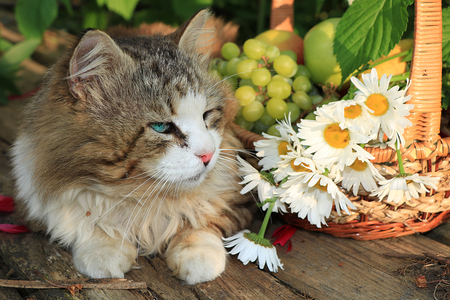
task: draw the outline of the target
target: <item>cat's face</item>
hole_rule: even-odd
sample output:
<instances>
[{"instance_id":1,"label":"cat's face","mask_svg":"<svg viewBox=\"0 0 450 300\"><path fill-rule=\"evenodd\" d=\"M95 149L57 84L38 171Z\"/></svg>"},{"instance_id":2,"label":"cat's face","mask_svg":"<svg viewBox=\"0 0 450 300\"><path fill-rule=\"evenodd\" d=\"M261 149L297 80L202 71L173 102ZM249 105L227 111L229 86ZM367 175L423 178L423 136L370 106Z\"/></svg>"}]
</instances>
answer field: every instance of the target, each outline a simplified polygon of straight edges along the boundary
<instances>
[{"instance_id":1,"label":"cat's face","mask_svg":"<svg viewBox=\"0 0 450 300\"><path fill-rule=\"evenodd\" d=\"M238 106L230 94L228 86L209 74L209 60L197 51L199 47L194 41L199 38L195 24L166 37L119 38L114 40L101 31L88 31L80 40L69 59L54 68L56 74L44 90L51 97L33 109L44 111L34 123L47 124L35 132L46 135L45 143L36 147L40 154L39 165L44 178L53 181L42 186L84 185L88 183L95 186L108 187L112 193L120 189L127 193L143 184L160 189L171 189L177 191L194 188L203 182L218 160L221 143L226 124L232 120ZM68 73L64 81L57 77ZM46 148L41 152L39 147Z\"/></svg>"}]
</instances>

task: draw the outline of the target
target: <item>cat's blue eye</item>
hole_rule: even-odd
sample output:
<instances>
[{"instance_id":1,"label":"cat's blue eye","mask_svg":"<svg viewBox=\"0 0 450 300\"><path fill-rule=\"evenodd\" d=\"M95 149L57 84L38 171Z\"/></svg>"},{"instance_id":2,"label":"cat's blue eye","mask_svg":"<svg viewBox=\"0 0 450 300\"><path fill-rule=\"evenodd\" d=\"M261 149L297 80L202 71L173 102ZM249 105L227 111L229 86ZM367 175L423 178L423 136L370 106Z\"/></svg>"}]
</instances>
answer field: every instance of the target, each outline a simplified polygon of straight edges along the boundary
<instances>
[{"instance_id":1,"label":"cat's blue eye","mask_svg":"<svg viewBox=\"0 0 450 300\"><path fill-rule=\"evenodd\" d=\"M158 122L156 123L151 123L150 126L151 128L160 133L163 133L169 129L169 123L166 123Z\"/></svg>"}]
</instances>

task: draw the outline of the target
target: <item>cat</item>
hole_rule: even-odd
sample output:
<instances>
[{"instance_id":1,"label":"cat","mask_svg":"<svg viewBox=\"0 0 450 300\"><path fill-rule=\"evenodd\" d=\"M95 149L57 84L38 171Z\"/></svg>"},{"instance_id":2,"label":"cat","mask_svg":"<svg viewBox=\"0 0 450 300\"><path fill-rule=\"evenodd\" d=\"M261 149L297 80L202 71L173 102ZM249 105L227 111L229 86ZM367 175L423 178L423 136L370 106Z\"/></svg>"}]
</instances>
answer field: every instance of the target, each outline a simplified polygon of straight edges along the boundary
<instances>
[{"instance_id":1,"label":"cat","mask_svg":"<svg viewBox=\"0 0 450 300\"><path fill-rule=\"evenodd\" d=\"M72 250L74 264L81 273L92 278L124 277L124 273L136 267L137 255L164 253L167 264L175 276L191 284L213 280L225 270L226 251L220 238L247 227L252 217L252 200L240 194L239 178L236 154L243 146L228 127L239 107L227 83L209 74L210 58L202 53L210 43L207 38L209 30L204 24L212 14L206 9L199 12L175 32L165 36L112 38L100 30L86 30L72 50L55 64L45 76L42 89L35 96L25 111L25 117L17 139L12 148L13 175L17 189L17 209L32 230L45 231L51 239Z\"/></svg>"}]
</instances>

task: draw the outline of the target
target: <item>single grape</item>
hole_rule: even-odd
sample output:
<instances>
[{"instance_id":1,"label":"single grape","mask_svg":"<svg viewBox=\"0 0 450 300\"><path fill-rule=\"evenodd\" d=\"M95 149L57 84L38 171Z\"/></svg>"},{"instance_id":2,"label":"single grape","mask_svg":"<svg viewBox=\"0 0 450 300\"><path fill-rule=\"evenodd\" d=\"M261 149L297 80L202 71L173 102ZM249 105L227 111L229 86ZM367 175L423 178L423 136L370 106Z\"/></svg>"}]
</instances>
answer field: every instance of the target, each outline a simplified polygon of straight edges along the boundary
<instances>
[{"instance_id":1,"label":"single grape","mask_svg":"<svg viewBox=\"0 0 450 300\"><path fill-rule=\"evenodd\" d=\"M271 81L267 86L267 92L270 97L275 98L285 99L289 97L291 94L291 86L287 83L285 81L279 80L274 80L276 81Z\"/></svg>"},{"instance_id":2,"label":"single grape","mask_svg":"<svg viewBox=\"0 0 450 300\"><path fill-rule=\"evenodd\" d=\"M296 73L298 68L296 62L290 57L286 55L281 55L274 59L273 66L274 69L277 73L286 77L292 77Z\"/></svg>"},{"instance_id":3,"label":"single grape","mask_svg":"<svg viewBox=\"0 0 450 300\"><path fill-rule=\"evenodd\" d=\"M265 52L265 56L268 58L268 62L272 63L276 57L277 57L280 55L280 51L278 47L276 46L268 45L270 46L266 46Z\"/></svg>"},{"instance_id":4,"label":"single grape","mask_svg":"<svg viewBox=\"0 0 450 300\"><path fill-rule=\"evenodd\" d=\"M254 101L244 107L242 112L242 116L248 121L250 122L254 122L258 120L263 115L264 111L264 107L261 102L257 101Z\"/></svg>"},{"instance_id":5,"label":"single grape","mask_svg":"<svg viewBox=\"0 0 450 300\"><path fill-rule=\"evenodd\" d=\"M283 119L285 114L288 112L288 108L286 103L283 99L277 98L272 98L267 102L266 106L267 112L268 110L269 115L276 119Z\"/></svg>"},{"instance_id":6,"label":"single grape","mask_svg":"<svg viewBox=\"0 0 450 300\"><path fill-rule=\"evenodd\" d=\"M238 83L237 76L227 76L226 80L230 83L232 89L235 90L237 89Z\"/></svg>"},{"instance_id":7,"label":"single grape","mask_svg":"<svg viewBox=\"0 0 450 300\"><path fill-rule=\"evenodd\" d=\"M294 77L297 77L301 75L305 76L309 79L311 79L311 73L309 69L304 65L298 65L298 68L296 74L295 73Z\"/></svg>"},{"instance_id":8,"label":"single grape","mask_svg":"<svg viewBox=\"0 0 450 300\"><path fill-rule=\"evenodd\" d=\"M218 70L214 69L215 70L211 70L210 73L213 77L214 76L219 79L222 79L223 76L222 75Z\"/></svg>"},{"instance_id":9,"label":"single grape","mask_svg":"<svg viewBox=\"0 0 450 300\"><path fill-rule=\"evenodd\" d=\"M287 102L288 112L286 115L287 116L291 115L290 116L291 123L292 122L294 122L299 118L300 114L300 109L295 103L289 102L288 104Z\"/></svg>"},{"instance_id":10,"label":"single grape","mask_svg":"<svg viewBox=\"0 0 450 300\"><path fill-rule=\"evenodd\" d=\"M221 51L222 56L227 60L230 60L239 56L240 52L240 50L238 46L234 43L230 42L227 42L222 46Z\"/></svg>"},{"instance_id":11,"label":"single grape","mask_svg":"<svg viewBox=\"0 0 450 300\"><path fill-rule=\"evenodd\" d=\"M292 100L299 108L303 110L307 110L311 109L312 105L312 103L311 99L309 95L302 91L297 91L299 92L295 92L292 96Z\"/></svg>"},{"instance_id":12,"label":"single grape","mask_svg":"<svg viewBox=\"0 0 450 300\"><path fill-rule=\"evenodd\" d=\"M260 41L253 39L249 39L244 43L243 48L243 50L246 55L251 59L257 60L262 58L261 57L265 54L265 45L260 42Z\"/></svg>"},{"instance_id":13,"label":"single grape","mask_svg":"<svg viewBox=\"0 0 450 300\"><path fill-rule=\"evenodd\" d=\"M259 120L254 123L254 126L252 130L253 132L261 135L263 132L267 132L269 126L267 126L260 122L260 120Z\"/></svg>"},{"instance_id":14,"label":"single grape","mask_svg":"<svg viewBox=\"0 0 450 300\"><path fill-rule=\"evenodd\" d=\"M235 118L234 122L240 127L250 131L253 129L255 123L249 122L242 116L239 117Z\"/></svg>"},{"instance_id":15,"label":"single grape","mask_svg":"<svg viewBox=\"0 0 450 300\"><path fill-rule=\"evenodd\" d=\"M239 63L240 63L241 59L239 58L232 58L227 64L227 74L229 75L233 75L237 73L236 68Z\"/></svg>"},{"instance_id":16,"label":"single grape","mask_svg":"<svg viewBox=\"0 0 450 300\"><path fill-rule=\"evenodd\" d=\"M284 51L280 51L280 55L286 55L290 57L295 61L293 62L297 62L297 55L294 51L290 50L282 50Z\"/></svg>"},{"instance_id":17,"label":"single grape","mask_svg":"<svg viewBox=\"0 0 450 300\"><path fill-rule=\"evenodd\" d=\"M257 86L265 86L270 82L272 77L270 71L265 68L260 68L255 70L254 70L251 75L251 79L253 84Z\"/></svg>"},{"instance_id":18,"label":"single grape","mask_svg":"<svg viewBox=\"0 0 450 300\"><path fill-rule=\"evenodd\" d=\"M265 101L265 96L260 94L258 96L257 94L255 101L257 101L261 102L261 103Z\"/></svg>"},{"instance_id":19,"label":"single grape","mask_svg":"<svg viewBox=\"0 0 450 300\"><path fill-rule=\"evenodd\" d=\"M246 60L241 60L238 64L236 68L236 71L239 77L245 79L250 79L252 75L252 71L256 69L257 69L258 65L256 61L257 60L249 59L244 59Z\"/></svg>"},{"instance_id":20,"label":"single grape","mask_svg":"<svg viewBox=\"0 0 450 300\"><path fill-rule=\"evenodd\" d=\"M312 86L310 81L306 76L302 75L297 77L296 77L294 81L292 86L295 92L296 91L302 91L307 93L310 91L311 87Z\"/></svg>"},{"instance_id":21,"label":"single grape","mask_svg":"<svg viewBox=\"0 0 450 300\"><path fill-rule=\"evenodd\" d=\"M266 107L263 114L259 120L261 123L267 126L270 126L277 122L276 121L275 117L274 119L268 112Z\"/></svg>"},{"instance_id":22,"label":"single grape","mask_svg":"<svg viewBox=\"0 0 450 300\"><path fill-rule=\"evenodd\" d=\"M312 112L308 114L304 119L310 120L314 120L316 119L316 115Z\"/></svg>"},{"instance_id":23,"label":"single grape","mask_svg":"<svg viewBox=\"0 0 450 300\"><path fill-rule=\"evenodd\" d=\"M318 95L320 95L319 89L314 85L313 84L309 92L308 93L309 96Z\"/></svg>"},{"instance_id":24,"label":"single grape","mask_svg":"<svg viewBox=\"0 0 450 300\"><path fill-rule=\"evenodd\" d=\"M329 98L321 103L319 106L320 107L321 107L328 104L332 102L338 101L340 99L335 95L331 95L330 98Z\"/></svg>"},{"instance_id":25,"label":"single grape","mask_svg":"<svg viewBox=\"0 0 450 300\"><path fill-rule=\"evenodd\" d=\"M267 134L274 136L282 137L281 136L281 135L277 128L275 127L279 125L278 124L273 124L272 127L271 125L267 131Z\"/></svg>"},{"instance_id":26,"label":"single grape","mask_svg":"<svg viewBox=\"0 0 450 300\"><path fill-rule=\"evenodd\" d=\"M310 95L311 100L313 104L317 104L321 102L323 99L324 98L320 95Z\"/></svg>"},{"instance_id":27,"label":"single grape","mask_svg":"<svg viewBox=\"0 0 450 300\"><path fill-rule=\"evenodd\" d=\"M219 58L214 58L213 60L212 58L210 65L211 69L218 69L218 65L221 61L225 61L223 59Z\"/></svg>"},{"instance_id":28,"label":"single grape","mask_svg":"<svg viewBox=\"0 0 450 300\"><path fill-rule=\"evenodd\" d=\"M277 74L272 77L272 81L277 80L282 80L286 82L290 85L292 86L293 82L294 81L290 78L285 77L281 75Z\"/></svg>"},{"instance_id":29,"label":"single grape","mask_svg":"<svg viewBox=\"0 0 450 300\"><path fill-rule=\"evenodd\" d=\"M221 61L217 64L217 69L222 75L226 75L228 74L227 67L228 62L223 60Z\"/></svg>"},{"instance_id":30,"label":"single grape","mask_svg":"<svg viewBox=\"0 0 450 300\"><path fill-rule=\"evenodd\" d=\"M253 84L254 83L250 80L252 79L241 79L239 82L239 87L244 86L248 86L252 87L255 91L255 92L259 92L259 90L257 86Z\"/></svg>"},{"instance_id":31,"label":"single grape","mask_svg":"<svg viewBox=\"0 0 450 300\"><path fill-rule=\"evenodd\" d=\"M239 87L235 92L235 98L238 99L241 106L245 106L249 104L254 101L256 97L255 92L253 88L249 86L241 86L243 87Z\"/></svg>"}]
</instances>

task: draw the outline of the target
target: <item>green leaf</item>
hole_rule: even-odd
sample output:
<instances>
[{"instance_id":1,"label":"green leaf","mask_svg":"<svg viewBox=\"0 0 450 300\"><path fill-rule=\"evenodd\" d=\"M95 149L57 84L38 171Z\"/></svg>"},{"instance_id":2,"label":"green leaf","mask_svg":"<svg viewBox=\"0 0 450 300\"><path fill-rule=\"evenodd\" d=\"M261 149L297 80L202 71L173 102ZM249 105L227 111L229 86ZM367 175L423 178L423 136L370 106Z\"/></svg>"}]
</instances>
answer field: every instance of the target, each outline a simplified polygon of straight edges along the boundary
<instances>
[{"instance_id":1,"label":"green leaf","mask_svg":"<svg viewBox=\"0 0 450 300\"><path fill-rule=\"evenodd\" d=\"M20 90L17 87L11 77L0 76L0 89L6 90L12 94L17 94L15 95L21 94Z\"/></svg>"},{"instance_id":2,"label":"green leaf","mask_svg":"<svg viewBox=\"0 0 450 300\"><path fill-rule=\"evenodd\" d=\"M32 39L26 40L17 44L13 46L6 52L4 54L0 59L0 75L10 74L16 70L19 66L21 62L27 58L29 58L42 41L38 38Z\"/></svg>"},{"instance_id":3,"label":"green leaf","mask_svg":"<svg viewBox=\"0 0 450 300\"><path fill-rule=\"evenodd\" d=\"M442 59L447 62L449 61L450 53L450 7L449 7L442 9L442 36L443 34L442 41Z\"/></svg>"},{"instance_id":4,"label":"green leaf","mask_svg":"<svg viewBox=\"0 0 450 300\"><path fill-rule=\"evenodd\" d=\"M325 0L316 0L316 14L319 15L321 11Z\"/></svg>"},{"instance_id":5,"label":"green leaf","mask_svg":"<svg viewBox=\"0 0 450 300\"><path fill-rule=\"evenodd\" d=\"M180 17L185 20L187 20L195 13L201 9L207 7L211 6L213 4L213 0L195 0L191 1L181 0L172 0L172 5L174 9L174 12Z\"/></svg>"},{"instance_id":6,"label":"green leaf","mask_svg":"<svg viewBox=\"0 0 450 300\"><path fill-rule=\"evenodd\" d=\"M407 7L412 0L406 0L402 1L398 0L355 0L345 13L337 26L334 44L334 51L342 71L342 79L346 78L361 66L371 60L373 61L390 52L399 41L407 26L408 16Z\"/></svg>"},{"instance_id":7,"label":"green leaf","mask_svg":"<svg viewBox=\"0 0 450 300\"><path fill-rule=\"evenodd\" d=\"M70 16L74 15L73 14L73 11L71 3L71 0L59 0L65 7Z\"/></svg>"},{"instance_id":8,"label":"green leaf","mask_svg":"<svg viewBox=\"0 0 450 300\"><path fill-rule=\"evenodd\" d=\"M0 38L0 51L6 51L14 45L10 42L2 38Z\"/></svg>"},{"instance_id":9,"label":"green leaf","mask_svg":"<svg viewBox=\"0 0 450 300\"><path fill-rule=\"evenodd\" d=\"M96 28L101 29L103 30L107 28L108 22L108 12L104 9L98 7L94 5L89 5L84 9L83 10L83 17L84 15L83 23L83 27L86 28Z\"/></svg>"},{"instance_id":10,"label":"green leaf","mask_svg":"<svg viewBox=\"0 0 450 300\"><path fill-rule=\"evenodd\" d=\"M41 38L45 30L52 24L56 17L58 13L58 6L56 0L18 0L16 6L15 10L15 14L19 29L22 34L28 39L35 38Z\"/></svg>"},{"instance_id":11,"label":"green leaf","mask_svg":"<svg viewBox=\"0 0 450 300\"><path fill-rule=\"evenodd\" d=\"M132 16L137 4L139 0L97 0L97 3L105 3L105 1L108 8L108 9L116 13L121 16L126 20L130 20Z\"/></svg>"},{"instance_id":12,"label":"green leaf","mask_svg":"<svg viewBox=\"0 0 450 300\"><path fill-rule=\"evenodd\" d=\"M7 92L1 89L0 90L0 105L7 105L8 103L8 98L6 93Z\"/></svg>"},{"instance_id":13,"label":"green leaf","mask_svg":"<svg viewBox=\"0 0 450 300\"><path fill-rule=\"evenodd\" d=\"M98 6L100 7L106 4L108 0L96 0Z\"/></svg>"}]
</instances>

